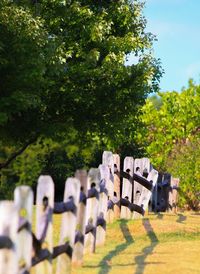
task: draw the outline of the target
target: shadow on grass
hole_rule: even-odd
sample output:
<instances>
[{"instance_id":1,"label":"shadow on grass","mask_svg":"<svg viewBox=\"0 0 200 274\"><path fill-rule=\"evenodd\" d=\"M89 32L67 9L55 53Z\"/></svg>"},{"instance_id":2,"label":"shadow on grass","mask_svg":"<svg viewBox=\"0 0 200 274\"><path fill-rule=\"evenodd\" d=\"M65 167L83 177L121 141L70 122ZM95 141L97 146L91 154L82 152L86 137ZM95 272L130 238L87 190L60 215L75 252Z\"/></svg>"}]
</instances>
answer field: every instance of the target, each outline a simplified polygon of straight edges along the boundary
<instances>
[{"instance_id":1,"label":"shadow on grass","mask_svg":"<svg viewBox=\"0 0 200 274\"><path fill-rule=\"evenodd\" d=\"M185 221L187 218L187 217L182 214L178 214L178 219L175 221L181 223Z\"/></svg>"},{"instance_id":2,"label":"shadow on grass","mask_svg":"<svg viewBox=\"0 0 200 274\"><path fill-rule=\"evenodd\" d=\"M101 268L98 274L105 274L109 273L110 270L112 266L110 263L111 259L116 256L121 252L123 251L130 245L134 242L134 240L131 235L131 234L127 225L128 220L120 220L120 228L123 234L125 240L126 241L121 244L116 246L117 247L108 254L100 261L99 265Z\"/></svg>"},{"instance_id":3,"label":"shadow on grass","mask_svg":"<svg viewBox=\"0 0 200 274\"><path fill-rule=\"evenodd\" d=\"M163 213L162 215L159 211L157 214L157 219L163 219Z\"/></svg>"},{"instance_id":4,"label":"shadow on grass","mask_svg":"<svg viewBox=\"0 0 200 274\"><path fill-rule=\"evenodd\" d=\"M153 229L149 220L150 219L143 219L143 225L151 242L149 243L151 244L142 249L142 254L135 257L135 261L137 265L136 269L135 274L143 274L144 272L145 266L150 263L148 263L145 262L147 256L151 254L156 246L157 246L159 241ZM157 262L159 263L151 263L152 264L161 264L161 262Z\"/></svg>"}]
</instances>

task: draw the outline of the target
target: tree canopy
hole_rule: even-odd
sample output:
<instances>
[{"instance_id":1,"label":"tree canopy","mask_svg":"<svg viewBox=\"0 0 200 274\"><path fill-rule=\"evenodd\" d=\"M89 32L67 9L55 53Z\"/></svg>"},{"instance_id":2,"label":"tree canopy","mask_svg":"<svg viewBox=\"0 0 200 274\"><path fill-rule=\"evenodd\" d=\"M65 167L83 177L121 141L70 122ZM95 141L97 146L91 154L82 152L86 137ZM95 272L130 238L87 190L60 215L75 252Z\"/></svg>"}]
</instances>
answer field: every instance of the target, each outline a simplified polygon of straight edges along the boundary
<instances>
[{"instance_id":1,"label":"tree canopy","mask_svg":"<svg viewBox=\"0 0 200 274\"><path fill-rule=\"evenodd\" d=\"M0 4L0 129L1 141L0 168L6 168L19 155L18 161L22 161L24 151L30 146L29 153L33 147L42 143L50 149L44 149L44 158L40 153L41 171L47 160L48 151L59 143L63 150L67 141L67 146L83 146L82 151L87 150L90 155L89 146L94 153L97 147L102 147L102 143L116 150L120 147L124 152L128 144L133 144L133 136L139 124L138 116L142 105L149 94L158 91L158 86L162 71L159 60L154 58L152 49L155 38L151 33L146 32L147 21L143 15L144 2L137 0L100 1L80 0L47 0L42 1L22 0L3 0ZM13 180L20 180L22 172L14 165L17 170ZM130 65L126 64L130 56L134 57L134 62ZM47 140L52 139L55 145Z\"/></svg>"}]
</instances>

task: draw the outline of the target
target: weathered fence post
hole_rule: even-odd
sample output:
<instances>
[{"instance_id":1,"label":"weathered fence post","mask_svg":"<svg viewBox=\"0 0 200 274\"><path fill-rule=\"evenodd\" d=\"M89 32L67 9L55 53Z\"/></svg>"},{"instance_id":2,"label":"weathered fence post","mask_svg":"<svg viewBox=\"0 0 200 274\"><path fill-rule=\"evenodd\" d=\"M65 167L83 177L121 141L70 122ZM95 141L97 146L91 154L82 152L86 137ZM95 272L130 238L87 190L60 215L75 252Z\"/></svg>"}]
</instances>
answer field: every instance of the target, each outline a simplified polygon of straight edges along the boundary
<instances>
[{"instance_id":1,"label":"weathered fence post","mask_svg":"<svg viewBox=\"0 0 200 274\"><path fill-rule=\"evenodd\" d=\"M19 222L19 227L17 237L17 243L16 241L17 249L18 262L19 268L21 273L29 273L30 267L31 269L32 259L32 219L33 197L33 193L32 189L28 186L19 186L15 189L14 194L14 202L18 211L18 216L20 217Z\"/></svg>"},{"instance_id":2,"label":"weathered fence post","mask_svg":"<svg viewBox=\"0 0 200 274\"><path fill-rule=\"evenodd\" d=\"M116 201L120 200L120 156L117 154L113 154L114 164L114 199L118 200ZM114 207L114 215L115 219L121 218L120 217L120 208L119 204L115 204Z\"/></svg>"},{"instance_id":3,"label":"weathered fence post","mask_svg":"<svg viewBox=\"0 0 200 274\"><path fill-rule=\"evenodd\" d=\"M110 178L107 183L106 187L108 191L108 195L111 200L113 199L114 193L114 161L112 152L108 151L104 151L103 154L102 160L102 164L106 165L106 167L107 165L110 171Z\"/></svg>"},{"instance_id":4,"label":"weathered fence post","mask_svg":"<svg viewBox=\"0 0 200 274\"><path fill-rule=\"evenodd\" d=\"M86 223L85 236L84 249L84 253L93 253L95 252L96 232L97 219L99 203L99 192L100 176L100 172L98 168L92 168L89 170L88 177L88 188L86 214Z\"/></svg>"},{"instance_id":5,"label":"weathered fence post","mask_svg":"<svg viewBox=\"0 0 200 274\"><path fill-rule=\"evenodd\" d=\"M47 175L41 175L38 180L37 190L36 203L36 235L37 239L40 243L43 250L45 249L48 251L48 258L44 261L40 262L39 264L35 266L36 272L36 274L47 274L45 273L51 274L52 272L52 264L53 242L53 227L52 218L54 203L54 185L53 181L51 177Z\"/></svg>"},{"instance_id":6,"label":"weathered fence post","mask_svg":"<svg viewBox=\"0 0 200 274\"><path fill-rule=\"evenodd\" d=\"M59 274L64 274L71 273L71 262L73 251L74 244L75 240L75 235L77 215L77 209L80 196L80 182L78 179L74 178L68 178L65 184L64 201L64 203L68 203L71 205L70 210L62 214L62 219L61 228L60 239L59 243L60 245L64 244L68 242L71 248L71 250L70 254L62 254L58 257L57 262L57 268L56 273Z\"/></svg>"},{"instance_id":7,"label":"weathered fence post","mask_svg":"<svg viewBox=\"0 0 200 274\"><path fill-rule=\"evenodd\" d=\"M112 152L108 151L104 151L103 153L102 160L102 164L108 166L109 170L109 179L110 180L106 181L106 188L108 191L108 201L109 199L108 206L107 219L107 223L112 223L114 219L114 206L113 202L114 194L114 160Z\"/></svg>"},{"instance_id":8,"label":"weathered fence post","mask_svg":"<svg viewBox=\"0 0 200 274\"><path fill-rule=\"evenodd\" d=\"M149 173L147 179L148 181L152 183L152 185L151 190L148 189L144 187L142 188L142 192L139 199L138 204L140 206L146 211L148 209L148 205L151 197L153 188L157 182L158 176L158 172L154 169L152 169ZM141 218L141 215L135 212L134 211L133 218Z\"/></svg>"},{"instance_id":9,"label":"weathered fence post","mask_svg":"<svg viewBox=\"0 0 200 274\"><path fill-rule=\"evenodd\" d=\"M75 240L74 248L73 252L72 259L73 264L77 265L81 265L83 261L84 247L85 227L86 221L86 217L87 191L87 171L85 170L77 170L75 174L75 177L80 181L81 187L79 203L77 215L77 222Z\"/></svg>"},{"instance_id":10,"label":"weathered fence post","mask_svg":"<svg viewBox=\"0 0 200 274\"><path fill-rule=\"evenodd\" d=\"M123 177L122 192L122 198L129 200L131 203L132 201L132 184L128 179L124 178ZM131 176L133 176L134 161L133 157L126 157L124 160L124 162L123 171L127 173ZM121 218L130 219L131 217L131 212L129 208L124 206L121 206Z\"/></svg>"},{"instance_id":11,"label":"weathered fence post","mask_svg":"<svg viewBox=\"0 0 200 274\"><path fill-rule=\"evenodd\" d=\"M147 178L148 175L150 171L150 160L147 158L141 158L139 159L135 159L134 164L134 173L135 173L140 176ZM136 181L134 181L133 194L133 202L136 204L138 204L140 197L142 193L144 187L139 183Z\"/></svg>"},{"instance_id":12,"label":"weathered fence post","mask_svg":"<svg viewBox=\"0 0 200 274\"><path fill-rule=\"evenodd\" d=\"M169 193L169 208L173 213L177 213L177 199L178 193L177 191L179 187L180 179L178 178L173 178L172 176L171 181L171 191Z\"/></svg>"},{"instance_id":13,"label":"weathered fence post","mask_svg":"<svg viewBox=\"0 0 200 274\"><path fill-rule=\"evenodd\" d=\"M144 207L142 208L146 211L148 208L148 204L152 195L152 191L148 190L149 189L144 188L143 189L139 202L140 205ZM152 189L153 191L153 189L157 182L158 178L158 171L157 171L154 169L152 169L149 173L147 179L148 181L152 182Z\"/></svg>"},{"instance_id":14,"label":"weathered fence post","mask_svg":"<svg viewBox=\"0 0 200 274\"><path fill-rule=\"evenodd\" d=\"M133 203L138 204L139 200L142 190L142 188L143 186L136 181L134 181L133 188ZM135 173L140 176L142 176L142 159L138 158L137 157L134 161L134 173Z\"/></svg>"},{"instance_id":15,"label":"weathered fence post","mask_svg":"<svg viewBox=\"0 0 200 274\"><path fill-rule=\"evenodd\" d=\"M101 164L99 167L101 178L100 184L99 199L99 204L98 215L97 224L96 243L97 246L102 245L105 243L106 229L106 220L108 205L108 192L106 188L106 182L109 178L109 170L108 166Z\"/></svg>"},{"instance_id":16,"label":"weathered fence post","mask_svg":"<svg viewBox=\"0 0 200 274\"><path fill-rule=\"evenodd\" d=\"M1 201L0 204L0 274L18 274L18 266L16 248L15 244L16 242L17 237L18 221L18 215L16 207L15 207L13 202L7 201Z\"/></svg>"}]
</instances>

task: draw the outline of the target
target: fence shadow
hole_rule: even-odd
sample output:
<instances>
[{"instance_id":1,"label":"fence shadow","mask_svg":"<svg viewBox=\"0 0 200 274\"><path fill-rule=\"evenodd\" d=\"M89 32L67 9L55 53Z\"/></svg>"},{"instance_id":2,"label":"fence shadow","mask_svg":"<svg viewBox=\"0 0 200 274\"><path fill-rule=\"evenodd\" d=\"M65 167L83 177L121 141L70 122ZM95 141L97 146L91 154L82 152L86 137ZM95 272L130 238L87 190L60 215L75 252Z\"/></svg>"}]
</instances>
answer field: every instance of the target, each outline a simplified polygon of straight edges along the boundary
<instances>
[{"instance_id":1,"label":"fence shadow","mask_svg":"<svg viewBox=\"0 0 200 274\"><path fill-rule=\"evenodd\" d=\"M145 263L145 261L148 255L149 255L153 252L154 248L158 245L159 241L153 229L149 220L149 219L142 219L143 225L151 242L149 243L151 244L142 249L142 254L135 257L135 261L137 265L136 269L135 274L143 274L144 272L145 266L149 263ZM160 263L151 263L154 264L162 264L162 262L158 262Z\"/></svg>"},{"instance_id":2,"label":"fence shadow","mask_svg":"<svg viewBox=\"0 0 200 274\"><path fill-rule=\"evenodd\" d=\"M109 273L110 270L112 266L110 263L113 257L117 256L120 252L124 251L127 247L133 243L134 243L134 240L131 234L127 225L128 220L122 220L124 219L120 220L120 228L123 234L125 240L126 241L119 245L113 250L103 258L99 264L99 265L101 268L98 274L105 274Z\"/></svg>"},{"instance_id":3,"label":"fence shadow","mask_svg":"<svg viewBox=\"0 0 200 274\"><path fill-rule=\"evenodd\" d=\"M178 220L177 218L176 222L182 223L188 218L182 214L178 214Z\"/></svg>"},{"instance_id":4,"label":"fence shadow","mask_svg":"<svg viewBox=\"0 0 200 274\"><path fill-rule=\"evenodd\" d=\"M157 219L163 219L163 213L162 215L159 211L157 214Z\"/></svg>"}]
</instances>

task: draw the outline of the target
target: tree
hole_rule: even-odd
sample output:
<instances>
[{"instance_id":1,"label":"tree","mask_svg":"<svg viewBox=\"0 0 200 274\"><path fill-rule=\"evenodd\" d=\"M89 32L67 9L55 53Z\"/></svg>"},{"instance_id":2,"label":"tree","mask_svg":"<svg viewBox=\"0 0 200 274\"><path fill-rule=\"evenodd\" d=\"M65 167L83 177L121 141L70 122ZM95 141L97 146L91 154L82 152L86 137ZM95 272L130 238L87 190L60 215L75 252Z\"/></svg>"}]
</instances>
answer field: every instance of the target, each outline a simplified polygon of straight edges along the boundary
<instances>
[{"instance_id":1,"label":"tree","mask_svg":"<svg viewBox=\"0 0 200 274\"><path fill-rule=\"evenodd\" d=\"M198 199L200 188L199 163L200 162L199 137L200 127L199 129L200 117L199 111L200 99L200 86L195 84L192 80L189 80L188 87L183 89L180 93L174 92L159 93L162 103L159 109L156 103L154 106L154 101L148 98L146 104L143 108L143 112L141 116L141 120L144 125L138 135L141 145L146 148L146 150L153 164L159 171L170 172L175 177L179 177L181 181L181 187L180 204L183 205L187 203L191 209L199 209L199 199Z\"/></svg>"},{"instance_id":2,"label":"tree","mask_svg":"<svg viewBox=\"0 0 200 274\"><path fill-rule=\"evenodd\" d=\"M2 1L0 5L0 124L1 150L6 146L10 147L5 154L5 158L0 166L2 168L8 165L16 156L20 154L32 143L37 140L40 133L40 126L42 123L43 115L45 108L44 99L48 83L45 77L46 65L48 62L48 34L43 26L42 20L38 18L34 18L29 11L15 5L8 1Z\"/></svg>"},{"instance_id":3,"label":"tree","mask_svg":"<svg viewBox=\"0 0 200 274\"><path fill-rule=\"evenodd\" d=\"M199 146L200 148L199 134L197 136L188 142L183 144L176 144L173 148L169 156L166 161L166 167L169 172L175 177L179 177L181 182L180 186L179 205L182 206L187 206L187 208L194 210L199 210L200 206L200 200L199 196L200 192L200 151Z\"/></svg>"},{"instance_id":4,"label":"tree","mask_svg":"<svg viewBox=\"0 0 200 274\"><path fill-rule=\"evenodd\" d=\"M129 121L131 121L134 128L137 122L137 114L140 108L148 94L158 89L158 84L161 73L159 60L154 59L151 54L152 43L154 38L151 34L145 32L146 21L142 14L143 4L139 1L61 1L47 0L40 3L36 1L9 1L3 1L0 14L1 34L1 82L6 84L2 87L0 103L2 107L0 133L4 137L5 145L10 139L15 146L14 156L21 152L30 143L41 136L45 136L53 138L61 138L68 131L73 131L77 137L88 135L92 141L94 135L111 140L115 134L123 134L125 128L130 128ZM138 57L138 62L130 66L124 65L129 52Z\"/></svg>"},{"instance_id":5,"label":"tree","mask_svg":"<svg viewBox=\"0 0 200 274\"><path fill-rule=\"evenodd\" d=\"M162 103L161 107L158 110L151 100L152 99L147 99L146 103L143 108L143 112L141 116L141 120L144 126L138 134L138 138L142 144L146 147L146 150L151 157L152 162L156 165L158 169L166 170L165 162L172 150L175 144L184 144L194 136L199 130L199 120L200 118L198 109L200 101L200 87L195 85L190 79L188 88L183 89L181 93L175 92L171 92L159 93Z\"/></svg>"}]
</instances>

